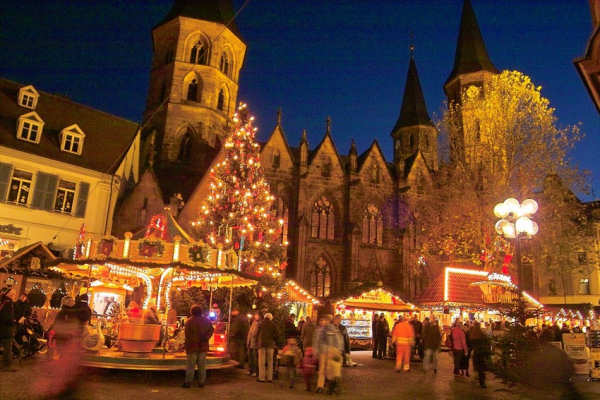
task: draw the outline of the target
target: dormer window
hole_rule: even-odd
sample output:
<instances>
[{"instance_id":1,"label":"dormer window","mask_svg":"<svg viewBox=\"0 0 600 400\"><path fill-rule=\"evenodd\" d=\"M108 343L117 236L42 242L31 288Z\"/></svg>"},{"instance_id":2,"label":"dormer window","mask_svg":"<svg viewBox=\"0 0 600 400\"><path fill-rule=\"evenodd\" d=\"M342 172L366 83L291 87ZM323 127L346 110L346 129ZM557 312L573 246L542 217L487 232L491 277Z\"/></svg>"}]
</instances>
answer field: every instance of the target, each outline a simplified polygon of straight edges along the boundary
<instances>
[{"instance_id":1,"label":"dormer window","mask_svg":"<svg viewBox=\"0 0 600 400\"><path fill-rule=\"evenodd\" d=\"M19 90L18 97L18 102L20 106L25 107L31 109L35 109L37 105L39 94L35 88L31 85L23 87Z\"/></svg>"},{"instance_id":2,"label":"dormer window","mask_svg":"<svg viewBox=\"0 0 600 400\"><path fill-rule=\"evenodd\" d=\"M39 143L41 138L44 122L36 112L30 112L19 117L17 127L17 138L21 140L28 141L34 143Z\"/></svg>"},{"instance_id":3,"label":"dormer window","mask_svg":"<svg viewBox=\"0 0 600 400\"><path fill-rule=\"evenodd\" d=\"M61 150L63 151L81 155L84 141L85 135L76 123L70 126L62 130L60 135L61 139Z\"/></svg>"}]
</instances>

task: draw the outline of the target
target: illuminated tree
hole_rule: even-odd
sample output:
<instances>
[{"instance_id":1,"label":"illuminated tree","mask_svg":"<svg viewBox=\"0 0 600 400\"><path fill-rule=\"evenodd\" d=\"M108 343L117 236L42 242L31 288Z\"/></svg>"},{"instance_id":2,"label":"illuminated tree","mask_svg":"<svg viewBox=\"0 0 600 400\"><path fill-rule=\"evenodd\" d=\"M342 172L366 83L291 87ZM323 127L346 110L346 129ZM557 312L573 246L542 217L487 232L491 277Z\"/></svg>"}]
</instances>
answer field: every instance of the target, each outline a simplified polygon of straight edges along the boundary
<instances>
[{"instance_id":1,"label":"illuminated tree","mask_svg":"<svg viewBox=\"0 0 600 400\"><path fill-rule=\"evenodd\" d=\"M202 205L200 217L194 224L206 238L207 242L224 250L232 249L241 250L243 271L259 273L268 272L277 276L284 245L280 242L282 220L277 220L272 210L272 204L275 198L269 191L269 186L265 179L260 159L260 145L254 140L257 129L253 125L254 117L250 116L246 104L241 104L233 117L231 129L223 144L224 158L210 170L210 189L206 202Z\"/></svg>"},{"instance_id":2,"label":"illuminated tree","mask_svg":"<svg viewBox=\"0 0 600 400\"><path fill-rule=\"evenodd\" d=\"M494 230L495 218L492 211L495 204L510 196L520 199L537 197L547 175L557 175L566 186L581 189L585 187L584 174L570 163L569 153L583 136L577 126L558 127L554 109L542 95L540 86L535 86L529 77L517 71L505 71L494 76L481 87L473 85L463 92L459 101L450 103L440 124L440 129L445 138L445 162L435 179L434 187L418 199L413 208L422 228L423 252L454 258L466 258L489 265L501 265L500 255L506 251L506 244L497 240ZM544 230L544 221L539 221L540 229Z\"/></svg>"}]
</instances>

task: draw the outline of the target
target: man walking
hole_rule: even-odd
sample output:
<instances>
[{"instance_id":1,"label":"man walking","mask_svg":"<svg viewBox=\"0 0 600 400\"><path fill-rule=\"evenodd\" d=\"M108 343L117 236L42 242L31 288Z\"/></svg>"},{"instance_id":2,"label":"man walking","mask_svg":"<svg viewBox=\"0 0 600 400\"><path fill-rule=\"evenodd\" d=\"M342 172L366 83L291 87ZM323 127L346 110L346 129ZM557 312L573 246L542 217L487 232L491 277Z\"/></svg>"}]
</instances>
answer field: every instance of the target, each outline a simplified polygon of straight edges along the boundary
<instances>
[{"instance_id":1,"label":"man walking","mask_svg":"<svg viewBox=\"0 0 600 400\"><path fill-rule=\"evenodd\" d=\"M414 342L414 331L412 325L401 316L399 319L399 323L396 325L392 334L392 340L396 347L396 361L395 368L396 372L406 371L410 371L410 365L411 347Z\"/></svg>"},{"instance_id":2,"label":"man walking","mask_svg":"<svg viewBox=\"0 0 600 400\"><path fill-rule=\"evenodd\" d=\"M191 316L185 324L185 346L187 357L187 361L185 381L183 385L184 388L190 388L194 377L194 373L197 365L199 376L199 387L203 387L206 380L206 354L209 349L209 340L213 333L214 329L210 321L203 316L202 306L198 305L194 305L191 309Z\"/></svg>"},{"instance_id":3,"label":"man walking","mask_svg":"<svg viewBox=\"0 0 600 400\"><path fill-rule=\"evenodd\" d=\"M433 370L434 374L437 374L437 360L438 354L441 344L441 334L437 319L430 322L426 322L423 326L423 335L424 357L424 362L423 366L425 371Z\"/></svg>"}]
</instances>

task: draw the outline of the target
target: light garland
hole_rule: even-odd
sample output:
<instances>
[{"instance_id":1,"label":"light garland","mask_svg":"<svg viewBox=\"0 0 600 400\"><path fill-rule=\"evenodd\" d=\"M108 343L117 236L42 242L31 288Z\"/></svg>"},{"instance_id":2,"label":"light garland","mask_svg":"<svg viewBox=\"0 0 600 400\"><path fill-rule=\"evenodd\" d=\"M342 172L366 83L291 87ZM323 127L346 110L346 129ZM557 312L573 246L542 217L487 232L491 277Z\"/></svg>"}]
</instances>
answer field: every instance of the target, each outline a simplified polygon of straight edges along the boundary
<instances>
[{"instance_id":1,"label":"light garland","mask_svg":"<svg viewBox=\"0 0 600 400\"><path fill-rule=\"evenodd\" d=\"M445 274L444 281L444 302L447 302L449 299L449 273L458 273L462 274L479 276L486 277L488 276L488 272L486 271L475 270L462 268L452 267L446 267L444 274Z\"/></svg>"},{"instance_id":2,"label":"light garland","mask_svg":"<svg viewBox=\"0 0 600 400\"><path fill-rule=\"evenodd\" d=\"M168 274L173 271L172 267L165 269L161 274L161 276L159 282L159 286L157 304L157 310L160 310L162 296L164 279L165 279Z\"/></svg>"},{"instance_id":3,"label":"light garland","mask_svg":"<svg viewBox=\"0 0 600 400\"><path fill-rule=\"evenodd\" d=\"M143 303L143 308L146 309L149 303L153 290L152 279L145 273L143 269L137 267L127 266L122 266L109 263L104 264L109 267L109 272L118 275L136 277L143 280L145 284L146 288L146 296Z\"/></svg>"}]
</instances>

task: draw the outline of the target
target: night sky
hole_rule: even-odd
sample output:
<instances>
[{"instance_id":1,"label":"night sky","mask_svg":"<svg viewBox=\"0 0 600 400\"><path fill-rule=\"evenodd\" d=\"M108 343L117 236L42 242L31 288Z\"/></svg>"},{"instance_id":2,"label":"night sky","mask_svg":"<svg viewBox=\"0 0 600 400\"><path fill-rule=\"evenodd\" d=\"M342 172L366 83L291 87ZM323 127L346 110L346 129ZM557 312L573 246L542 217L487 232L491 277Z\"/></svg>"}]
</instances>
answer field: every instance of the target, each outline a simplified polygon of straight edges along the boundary
<instances>
[{"instance_id":1,"label":"night sky","mask_svg":"<svg viewBox=\"0 0 600 400\"><path fill-rule=\"evenodd\" d=\"M291 146L297 146L303 128L307 129L311 147L317 146L324 132L326 116L332 117L332 133L340 153L347 154L352 137L356 140L359 152L365 151L374 139L378 140L388 160L392 160L392 141L389 134L399 114L408 62L408 49L412 32L416 49L415 56L429 111L435 119L441 114L444 96L442 87L452 68L462 5L461 0L434 0L412 1L390 0L250 0L236 20L248 48L240 82L239 100L245 101L256 116L261 141L266 139L273 129L278 106L283 108L283 126ZM5 0L0 3L0 75L25 84L33 84L42 90L66 95L74 100L138 122L145 104L152 53L151 28L169 11L171 0L140 1ZM572 63L573 59L582 56L592 28L588 0L472 0L491 59L499 69L517 69L529 75L556 109L560 126L581 122L586 137L573 154L579 166L592 171L595 192L584 199L597 198L600 194L600 166L596 160L600 144L599 115ZM234 0L237 9L244 0Z\"/></svg>"}]
</instances>

